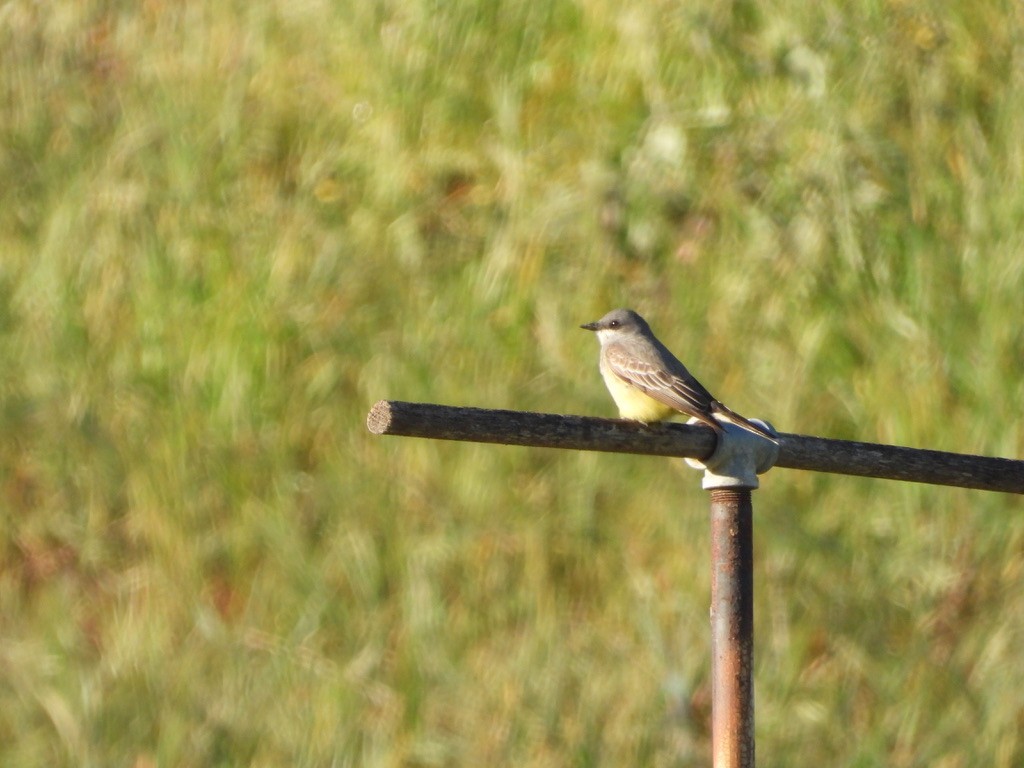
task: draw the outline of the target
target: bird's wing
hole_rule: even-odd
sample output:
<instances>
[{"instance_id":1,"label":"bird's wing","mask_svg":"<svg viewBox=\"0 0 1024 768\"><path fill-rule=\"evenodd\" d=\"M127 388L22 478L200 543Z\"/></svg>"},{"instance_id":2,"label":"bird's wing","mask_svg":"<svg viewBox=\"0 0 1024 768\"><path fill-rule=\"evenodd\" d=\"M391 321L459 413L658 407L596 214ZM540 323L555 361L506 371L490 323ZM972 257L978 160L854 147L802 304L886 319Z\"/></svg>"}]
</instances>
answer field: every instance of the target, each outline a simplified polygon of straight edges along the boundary
<instances>
[{"instance_id":1,"label":"bird's wing","mask_svg":"<svg viewBox=\"0 0 1024 768\"><path fill-rule=\"evenodd\" d=\"M685 377L669 371L662 365L642 361L625 351L621 345L611 344L605 348L605 361L611 371L622 380L636 387L652 398L674 409L686 414L701 417L710 417L712 413L711 405L715 400L706 389L693 377L687 373Z\"/></svg>"}]
</instances>

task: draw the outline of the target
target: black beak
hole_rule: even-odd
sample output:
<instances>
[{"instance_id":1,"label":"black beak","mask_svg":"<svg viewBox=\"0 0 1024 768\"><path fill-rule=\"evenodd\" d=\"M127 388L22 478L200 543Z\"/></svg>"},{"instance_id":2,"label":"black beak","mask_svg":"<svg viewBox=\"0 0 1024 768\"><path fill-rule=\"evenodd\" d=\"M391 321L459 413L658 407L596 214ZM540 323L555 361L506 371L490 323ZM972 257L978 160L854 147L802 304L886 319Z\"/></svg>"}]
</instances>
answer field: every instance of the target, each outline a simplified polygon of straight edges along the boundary
<instances>
[{"instance_id":1,"label":"black beak","mask_svg":"<svg viewBox=\"0 0 1024 768\"><path fill-rule=\"evenodd\" d=\"M580 328L592 331L596 331L600 329L600 323L595 321L581 325Z\"/></svg>"}]
</instances>

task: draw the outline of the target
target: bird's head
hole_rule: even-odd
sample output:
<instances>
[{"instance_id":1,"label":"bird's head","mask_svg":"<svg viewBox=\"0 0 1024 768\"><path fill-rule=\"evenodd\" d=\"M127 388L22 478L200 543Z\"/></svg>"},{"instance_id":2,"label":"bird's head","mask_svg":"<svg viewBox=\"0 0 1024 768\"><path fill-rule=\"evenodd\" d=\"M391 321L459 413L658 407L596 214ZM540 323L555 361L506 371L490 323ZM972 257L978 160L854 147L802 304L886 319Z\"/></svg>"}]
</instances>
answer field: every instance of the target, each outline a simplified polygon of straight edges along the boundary
<instances>
[{"instance_id":1,"label":"bird's head","mask_svg":"<svg viewBox=\"0 0 1024 768\"><path fill-rule=\"evenodd\" d=\"M603 340L608 337L620 334L628 334L641 333L649 330L648 324L641 316L631 309L616 309L609 312L597 321L580 325L581 328L597 332L599 339Z\"/></svg>"}]
</instances>

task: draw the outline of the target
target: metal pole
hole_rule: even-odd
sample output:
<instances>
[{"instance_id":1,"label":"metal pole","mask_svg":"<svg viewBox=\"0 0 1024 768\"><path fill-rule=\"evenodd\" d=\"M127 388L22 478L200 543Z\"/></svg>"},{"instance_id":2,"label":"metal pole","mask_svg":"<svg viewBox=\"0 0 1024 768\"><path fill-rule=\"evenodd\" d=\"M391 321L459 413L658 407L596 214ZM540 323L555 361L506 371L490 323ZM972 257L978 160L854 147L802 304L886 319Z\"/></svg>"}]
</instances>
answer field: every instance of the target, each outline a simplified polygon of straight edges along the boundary
<instances>
[{"instance_id":1,"label":"metal pole","mask_svg":"<svg viewBox=\"0 0 1024 768\"><path fill-rule=\"evenodd\" d=\"M753 552L751 490L744 488L711 488L712 577L711 620L712 642L712 743L714 768L754 768L753 647Z\"/></svg>"},{"instance_id":2,"label":"metal pole","mask_svg":"<svg viewBox=\"0 0 1024 768\"><path fill-rule=\"evenodd\" d=\"M366 420L370 432L379 435L400 435L451 440L682 457L706 457L717 448L715 434L705 426L669 424L654 430L640 423L589 417L496 410L383 400L374 405ZM1024 460L978 456L790 434L779 434L778 454L772 461L778 467L836 473L1024 494ZM758 467L759 474L769 469Z\"/></svg>"}]
</instances>

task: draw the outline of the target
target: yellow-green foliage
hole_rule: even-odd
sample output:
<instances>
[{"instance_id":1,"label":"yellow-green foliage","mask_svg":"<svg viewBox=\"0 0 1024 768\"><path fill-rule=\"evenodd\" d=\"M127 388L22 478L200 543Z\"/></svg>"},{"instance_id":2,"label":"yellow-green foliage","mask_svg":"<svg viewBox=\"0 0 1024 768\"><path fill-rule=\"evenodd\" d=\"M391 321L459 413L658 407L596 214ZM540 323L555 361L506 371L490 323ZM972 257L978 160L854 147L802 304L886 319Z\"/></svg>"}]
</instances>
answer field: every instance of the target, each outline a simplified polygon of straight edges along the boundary
<instances>
[{"instance_id":1,"label":"yellow-green foliage","mask_svg":"<svg viewBox=\"0 0 1024 768\"><path fill-rule=\"evenodd\" d=\"M363 425L368 408L382 398L613 416L597 372L595 339L576 327L619 305L634 306L716 394L742 413L768 418L782 430L996 455L1024 453L1024 41L1019 3L981 3L530 0L7 1L0 4L0 756L3 766L683 766L708 764L707 500L694 473L669 460L371 437ZM762 766L1011 766L1024 764L1024 517L1016 497L776 470L756 495L757 749Z\"/></svg>"}]
</instances>

